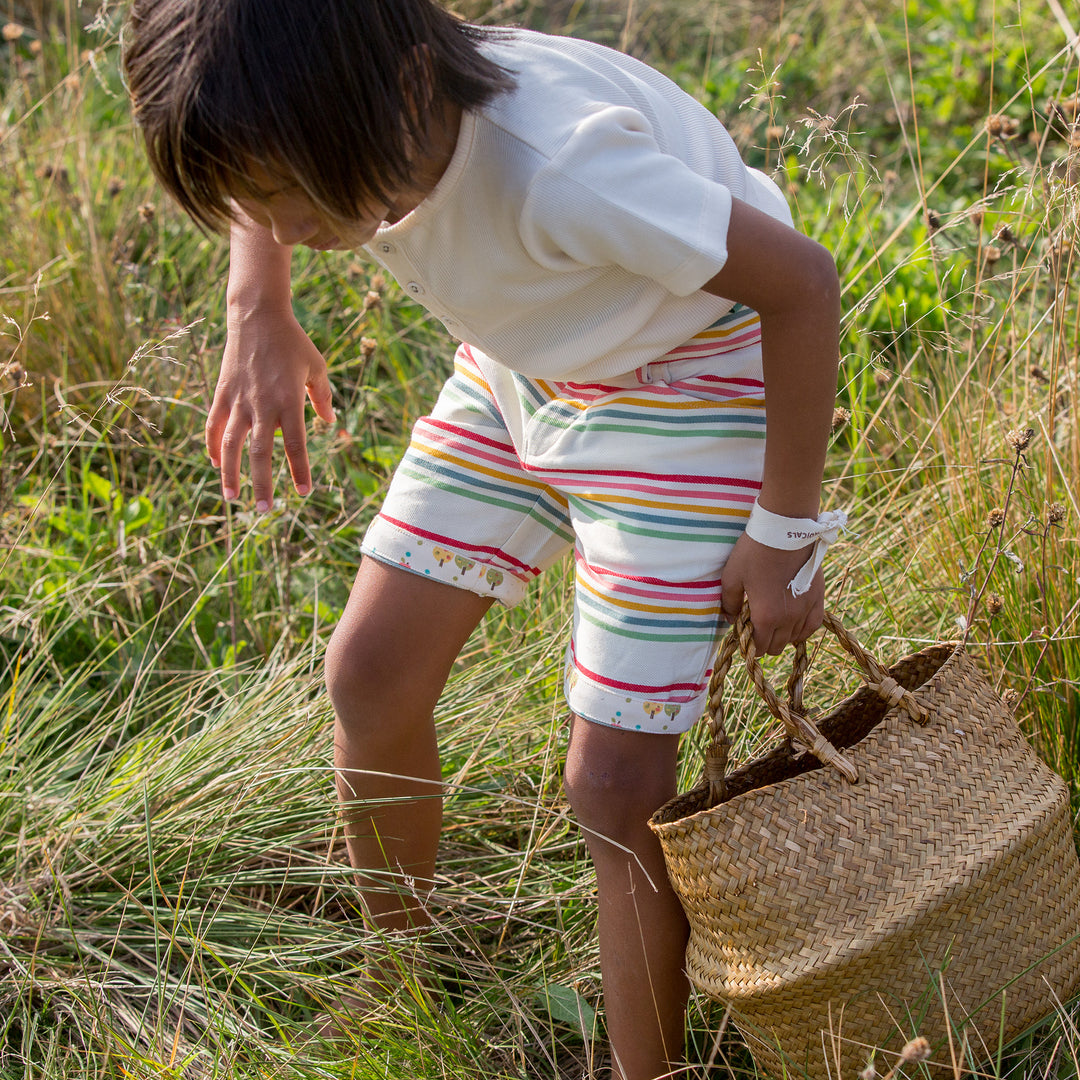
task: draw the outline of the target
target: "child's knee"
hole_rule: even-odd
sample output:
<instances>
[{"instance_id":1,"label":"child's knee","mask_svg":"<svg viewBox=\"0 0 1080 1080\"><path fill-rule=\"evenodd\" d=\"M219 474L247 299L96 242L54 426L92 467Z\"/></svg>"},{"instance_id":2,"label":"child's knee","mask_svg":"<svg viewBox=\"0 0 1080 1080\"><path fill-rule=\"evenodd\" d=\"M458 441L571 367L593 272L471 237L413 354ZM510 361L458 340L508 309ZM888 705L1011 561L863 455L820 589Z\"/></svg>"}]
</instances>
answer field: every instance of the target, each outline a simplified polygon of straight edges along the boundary
<instances>
[{"instance_id":1,"label":"child's knee","mask_svg":"<svg viewBox=\"0 0 1080 1080\"><path fill-rule=\"evenodd\" d=\"M362 622L343 620L335 630L327 646L324 662L324 677L329 697L339 721L349 726L361 723L364 715L378 713L386 704L396 702L405 707L409 680L402 678L400 658L388 654L384 642L372 627Z\"/></svg>"},{"instance_id":2,"label":"child's knee","mask_svg":"<svg viewBox=\"0 0 1080 1080\"><path fill-rule=\"evenodd\" d=\"M618 732L615 738L578 738L572 741L565 768L564 785L571 807L580 824L587 829L613 840L638 835L653 812L675 792L675 769L673 747L667 741L670 737ZM663 739L667 745L655 745L654 739ZM576 720L578 727L589 722Z\"/></svg>"}]
</instances>

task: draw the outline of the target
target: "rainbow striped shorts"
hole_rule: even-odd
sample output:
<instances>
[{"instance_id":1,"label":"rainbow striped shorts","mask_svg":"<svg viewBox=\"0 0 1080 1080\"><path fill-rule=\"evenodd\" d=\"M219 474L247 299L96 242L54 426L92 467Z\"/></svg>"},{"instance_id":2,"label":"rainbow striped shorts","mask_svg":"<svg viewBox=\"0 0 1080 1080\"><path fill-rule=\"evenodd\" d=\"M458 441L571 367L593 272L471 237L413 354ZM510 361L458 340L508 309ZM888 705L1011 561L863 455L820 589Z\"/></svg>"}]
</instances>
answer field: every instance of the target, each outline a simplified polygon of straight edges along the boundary
<instances>
[{"instance_id":1,"label":"rainbow striped shorts","mask_svg":"<svg viewBox=\"0 0 1080 1080\"><path fill-rule=\"evenodd\" d=\"M458 349L453 373L430 415L418 421L380 512L364 537L363 554L512 605L540 573L572 550L576 568L573 628L567 651L564 690L571 710L590 721L630 730L676 733L688 730L703 711L710 666L721 625L720 570L745 524L760 484L766 434L758 316L743 306L668 354L628 375L594 384L533 380L512 372L465 344Z\"/></svg>"}]
</instances>

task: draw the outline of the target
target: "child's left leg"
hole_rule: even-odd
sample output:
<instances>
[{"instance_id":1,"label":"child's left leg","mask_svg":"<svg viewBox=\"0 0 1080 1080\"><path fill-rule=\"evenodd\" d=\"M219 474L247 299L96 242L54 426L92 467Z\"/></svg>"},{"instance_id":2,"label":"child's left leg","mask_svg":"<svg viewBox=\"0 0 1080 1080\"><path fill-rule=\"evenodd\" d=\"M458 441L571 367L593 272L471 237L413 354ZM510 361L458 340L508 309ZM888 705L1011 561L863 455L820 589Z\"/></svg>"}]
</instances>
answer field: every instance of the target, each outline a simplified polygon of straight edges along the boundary
<instances>
[{"instance_id":1,"label":"child's left leg","mask_svg":"<svg viewBox=\"0 0 1080 1080\"><path fill-rule=\"evenodd\" d=\"M566 763L565 785L573 810L585 834L597 875L599 906L599 939L605 1010L613 1061L613 1080L649 1080L668 1075L681 1063L684 1039L684 1017L689 988L683 969L688 930L683 911L668 882L660 846L646 824L652 813L675 793L678 736L621 730L593 723L575 716Z\"/></svg>"}]
</instances>

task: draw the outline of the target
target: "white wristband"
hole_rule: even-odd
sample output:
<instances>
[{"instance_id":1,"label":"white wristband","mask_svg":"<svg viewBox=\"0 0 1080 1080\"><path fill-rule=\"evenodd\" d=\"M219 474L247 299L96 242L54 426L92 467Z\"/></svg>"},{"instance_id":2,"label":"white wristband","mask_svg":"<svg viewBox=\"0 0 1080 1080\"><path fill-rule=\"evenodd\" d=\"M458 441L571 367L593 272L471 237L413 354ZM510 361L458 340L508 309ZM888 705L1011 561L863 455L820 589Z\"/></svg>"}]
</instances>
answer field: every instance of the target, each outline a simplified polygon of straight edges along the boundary
<instances>
[{"instance_id":1,"label":"white wristband","mask_svg":"<svg viewBox=\"0 0 1080 1080\"><path fill-rule=\"evenodd\" d=\"M746 534L759 543L778 550L798 550L810 544L815 545L811 556L788 586L796 597L807 592L829 546L836 541L848 522L847 514L842 510L827 511L815 519L785 517L768 511L755 502L745 529Z\"/></svg>"}]
</instances>

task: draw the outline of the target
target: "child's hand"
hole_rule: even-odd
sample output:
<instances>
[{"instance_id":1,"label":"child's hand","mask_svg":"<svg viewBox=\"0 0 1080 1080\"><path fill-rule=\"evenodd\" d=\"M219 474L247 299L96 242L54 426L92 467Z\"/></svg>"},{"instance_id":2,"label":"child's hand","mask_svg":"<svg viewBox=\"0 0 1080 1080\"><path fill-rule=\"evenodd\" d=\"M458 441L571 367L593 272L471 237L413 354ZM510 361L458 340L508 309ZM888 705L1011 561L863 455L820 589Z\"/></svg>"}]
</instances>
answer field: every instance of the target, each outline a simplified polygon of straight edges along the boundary
<instances>
[{"instance_id":1,"label":"child's hand","mask_svg":"<svg viewBox=\"0 0 1080 1080\"><path fill-rule=\"evenodd\" d=\"M317 414L329 423L335 419L324 359L294 317L290 307L265 306L231 319L218 382L206 425L206 443L212 463L220 469L225 500L238 498L243 445L249 441L248 456L256 508L262 512L270 509L273 497L272 454L276 431L280 429L294 485L301 496L310 492L312 483L306 446L305 395L309 396Z\"/></svg>"},{"instance_id":2,"label":"child's hand","mask_svg":"<svg viewBox=\"0 0 1080 1080\"><path fill-rule=\"evenodd\" d=\"M812 546L796 551L784 551L770 548L743 534L737 542L722 571L722 607L725 618L732 623L742 609L744 597L749 599L755 647L758 654L779 654L787 645L806 639L821 625L824 617L824 577L819 569L808 592L796 598L787 586L811 556Z\"/></svg>"}]
</instances>

